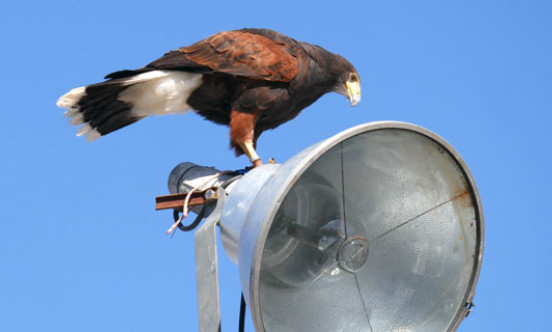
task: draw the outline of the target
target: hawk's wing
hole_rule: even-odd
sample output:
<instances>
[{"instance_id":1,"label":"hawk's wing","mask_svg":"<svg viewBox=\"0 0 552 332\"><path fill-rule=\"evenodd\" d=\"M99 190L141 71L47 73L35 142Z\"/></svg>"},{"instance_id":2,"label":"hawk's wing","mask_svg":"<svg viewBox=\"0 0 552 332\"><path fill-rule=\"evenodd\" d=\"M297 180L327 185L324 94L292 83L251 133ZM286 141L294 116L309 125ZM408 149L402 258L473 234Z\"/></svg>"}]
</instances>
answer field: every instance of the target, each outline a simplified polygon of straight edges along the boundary
<instances>
[{"instance_id":1,"label":"hawk's wing","mask_svg":"<svg viewBox=\"0 0 552 332\"><path fill-rule=\"evenodd\" d=\"M288 82L297 75L299 68L298 61L295 55L291 54L285 46L261 35L242 31L225 31L209 37L192 45L168 53L159 59L151 63L147 67L158 69L170 69L197 72L218 72L245 77L256 80Z\"/></svg>"}]
</instances>

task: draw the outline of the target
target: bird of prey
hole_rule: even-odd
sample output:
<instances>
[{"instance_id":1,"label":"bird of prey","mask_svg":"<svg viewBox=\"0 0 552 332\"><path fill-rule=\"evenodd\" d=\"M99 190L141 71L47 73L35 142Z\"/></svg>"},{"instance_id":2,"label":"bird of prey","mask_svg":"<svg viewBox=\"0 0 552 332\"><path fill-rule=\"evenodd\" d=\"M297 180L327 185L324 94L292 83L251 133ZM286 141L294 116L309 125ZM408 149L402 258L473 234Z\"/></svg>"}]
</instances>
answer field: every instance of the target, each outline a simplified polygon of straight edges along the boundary
<instances>
[{"instance_id":1,"label":"bird of prey","mask_svg":"<svg viewBox=\"0 0 552 332\"><path fill-rule=\"evenodd\" d=\"M91 141L150 115L175 114L193 110L208 120L230 126L230 144L238 156L245 153L255 167L263 163L255 151L257 140L263 131L274 128L294 118L305 108L328 92L336 92L347 97L353 107L360 102L361 95L359 75L353 65L342 56L329 52L318 46L298 41L272 30L264 29L243 29L220 32L189 46L168 52L160 58L139 69L117 71L106 76L107 81L73 89L58 99L57 106L68 109L65 114L73 125L83 124L76 136L84 136Z\"/></svg>"}]
</instances>

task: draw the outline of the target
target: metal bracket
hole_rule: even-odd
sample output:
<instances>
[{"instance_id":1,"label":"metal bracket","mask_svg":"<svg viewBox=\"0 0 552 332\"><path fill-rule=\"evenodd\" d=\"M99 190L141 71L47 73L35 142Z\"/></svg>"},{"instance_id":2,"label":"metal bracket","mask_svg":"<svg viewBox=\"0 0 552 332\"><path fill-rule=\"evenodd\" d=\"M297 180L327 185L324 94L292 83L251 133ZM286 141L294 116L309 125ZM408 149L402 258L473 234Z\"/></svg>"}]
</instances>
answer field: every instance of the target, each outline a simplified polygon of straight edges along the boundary
<instances>
[{"instance_id":1,"label":"metal bracket","mask_svg":"<svg viewBox=\"0 0 552 332\"><path fill-rule=\"evenodd\" d=\"M218 264L216 238L216 227L220 220L227 194L223 188L217 188L217 201L205 205L206 213L205 223L195 232L194 238L195 242L196 274L198 305L199 331L204 332L216 332L221 330L218 276Z\"/></svg>"},{"instance_id":2,"label":"metal bracket","mask_svg":"<svg viewBox=\"0 0 552 332\"><path fill-rule=\"evenodd\" d=\"M161 196L156 196L156 210L171 209L175 209L182 212L183 205L187 195L188 195L188 192L174 194ZM207 203L210 199L217 198L216 196L213 196L213 188L209 188L209 189L198 191L192 193L188 205L189 207L200 205Z\"/></svg>"}]
</instances>

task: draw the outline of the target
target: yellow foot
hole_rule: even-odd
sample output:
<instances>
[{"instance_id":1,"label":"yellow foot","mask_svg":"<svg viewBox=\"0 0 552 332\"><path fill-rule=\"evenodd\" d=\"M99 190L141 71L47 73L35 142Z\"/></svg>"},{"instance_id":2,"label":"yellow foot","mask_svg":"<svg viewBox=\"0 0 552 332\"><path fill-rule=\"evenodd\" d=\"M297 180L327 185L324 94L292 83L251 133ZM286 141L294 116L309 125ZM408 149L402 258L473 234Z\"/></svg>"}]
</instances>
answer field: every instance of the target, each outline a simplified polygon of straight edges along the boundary
<instances>
[{"instance_id":1,"label":"yellow foot","mask_svg":"<svg viewBox=\"0 0 552 332\"><path fill-rule=\"evenodd\" d=\"M254 148L253 143L251 140L249 140L242 143L238 143L244 152L248 157L254 167L262 165L262 162L260 158L257 154Z\"/></svg>"}]
</instances>

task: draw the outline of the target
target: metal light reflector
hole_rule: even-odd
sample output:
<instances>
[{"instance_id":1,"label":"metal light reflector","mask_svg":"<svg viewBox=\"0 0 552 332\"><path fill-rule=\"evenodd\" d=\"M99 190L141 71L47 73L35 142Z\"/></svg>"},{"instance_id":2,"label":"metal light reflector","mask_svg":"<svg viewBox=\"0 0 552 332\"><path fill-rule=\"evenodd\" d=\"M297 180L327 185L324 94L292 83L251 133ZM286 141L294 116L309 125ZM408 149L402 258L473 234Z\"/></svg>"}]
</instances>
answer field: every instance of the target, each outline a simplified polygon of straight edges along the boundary
<instances>
[{"instance_id":1,"label":"metal light reflector","mask_svg":"<svg viewBox=\"0 0 552 332\"><path fill-rule=\"evenodd\" d=\"M352 128L306 149L281 166L267 165L252 170L239 181L228 197L220 224L223 243L230 257L239 263L242 286L257 331L437 331L454 330L469 311L466 305L472 301L482 258L483 238L483 219L480 201L475 184L465 164L449 144L432 132L411 124L396 122L375 122Z\"/></svg>"}]
</instances>

